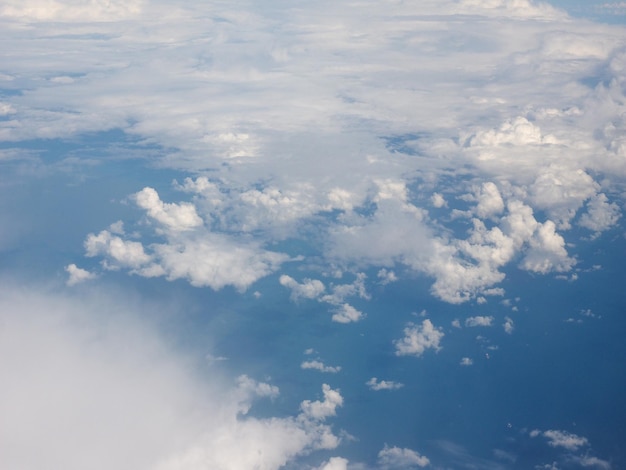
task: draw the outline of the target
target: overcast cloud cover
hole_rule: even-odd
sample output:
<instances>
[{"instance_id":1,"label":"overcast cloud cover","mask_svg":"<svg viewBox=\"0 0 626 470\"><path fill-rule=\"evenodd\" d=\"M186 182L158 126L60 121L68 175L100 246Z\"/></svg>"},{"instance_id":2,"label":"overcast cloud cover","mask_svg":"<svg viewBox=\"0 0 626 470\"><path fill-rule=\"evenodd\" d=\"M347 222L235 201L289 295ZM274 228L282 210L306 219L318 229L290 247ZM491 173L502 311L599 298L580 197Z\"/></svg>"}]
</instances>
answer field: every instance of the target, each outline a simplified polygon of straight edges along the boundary
<instances>
[{"instance_id":1,"label":"overcast cloud cover","mask_svg":"<svg viewBox=\"0 0 626 470\"><path fill-rule=\"evenodd\" d=\"M626 351L616 335L623 330L624 224L626 165L626 12L621 2L544 2L525 0L210 1L193 4L171 0L4 0L0 6L0 382L0 468L180 470L195 469L587 468L616 469L625 465L626 403L614 390L623 390ZM570 322L575 313L596 311Z\"/></svg>"}]
</instances>

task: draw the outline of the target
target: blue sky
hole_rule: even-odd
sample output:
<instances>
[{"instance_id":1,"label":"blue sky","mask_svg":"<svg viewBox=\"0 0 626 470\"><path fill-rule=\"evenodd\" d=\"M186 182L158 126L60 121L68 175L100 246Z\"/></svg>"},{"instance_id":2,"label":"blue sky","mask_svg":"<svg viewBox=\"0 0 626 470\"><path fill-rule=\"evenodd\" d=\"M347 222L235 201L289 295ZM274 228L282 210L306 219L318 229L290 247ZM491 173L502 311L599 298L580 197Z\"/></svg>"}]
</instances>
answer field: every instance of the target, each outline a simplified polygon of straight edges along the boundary
<instances>
[{"instance_id":1,"label":"blue sky","mask_svg":"<svg viewBox=\"0 0 626 470\"><path fill-rule=\"evenodd\" d=\"M250 469L367 470L407 469L618 469L626 466L624 306L626 134L626 43L624 2L537 2L526 0L477 0L316 2L205 2L196 6L173 0L91 1L7 0L0 5L0 381L0 467L21 469L244 470Z\"/></svg>"}]
</instances>

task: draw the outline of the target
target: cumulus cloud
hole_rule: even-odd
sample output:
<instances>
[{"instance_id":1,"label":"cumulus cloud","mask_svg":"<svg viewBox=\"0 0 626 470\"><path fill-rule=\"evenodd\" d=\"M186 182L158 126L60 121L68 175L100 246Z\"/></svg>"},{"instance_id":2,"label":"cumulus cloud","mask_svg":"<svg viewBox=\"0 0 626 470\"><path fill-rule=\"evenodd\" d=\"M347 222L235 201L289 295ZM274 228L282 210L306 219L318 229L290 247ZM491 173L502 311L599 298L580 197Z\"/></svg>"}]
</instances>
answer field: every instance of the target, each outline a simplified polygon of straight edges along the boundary
<instances>
[{"instance_id":1,"label":"cumulus cloud","mask_svg":"<svg viewBox=\"0 0 626 470\"><path fill-rule=\"evenodd\" d=\"M346 303L344 303L336 309L332 317L332 321L340 323L346 323L357 322L363 319L365 316L364 314L352 306Z\"/></svg>"},{"instance_id":2,"label":"cumulus cloud","mask_svg":"<svg viewBox=\"0 0 626 470\"><path fill-rule=\"evenodd\" d=\"M513 331L515 327L514 322L510 317L505 317L505 321L503 324L504 331L508 334L512 334Z\"/></svg>"},{"instance_id":3,"label":"cumulus cloud","mask_svg":"<svg viewBox=\"0 0 626 470\"><path fill-rule=\"evenodd\" d=\"M163 203L155 189L147 187L133 196L133 197L139 207L146 210L149 216L162 224L171 230L178 231L186 231L200 226L204 223L197 213L195 206L189 203L173 204L175 203Z\"/></svg>"},{"instance_id":4,"label":"cumulus cloud","mask_svg":"<svg viewBox=\"0 0 626 470\"><path fill-rule=\"evenodd\" d=\"M374 391L387 390L396 390L403 387L404 384L397 382L393 381L379 380L375 377L373 377L367 381L366 384L370 389Z\"/></svg>"},{"instance_id":5,"label":"cumulus cloud","mask_svg":"<svg viewBox=\"0 0 626 470\"><path fill-rule=\"evenodd\" d=\"M325 365L322 361L318 360L312 360L310 361L306 361L302 362L300 367L303 369L311 369L326 373L336 373L343 369L339 366L329 366Z\"/></svg>"},{"instance_id":6,"label":"cumulus cloud","mask_svg":"<svg viewBox=\"0 0 626 470\"><path fill-rule=\"evenodd\" d=\"M341 394L327 386L323 387L324 401L303 401L300 413L292 416L258 419L246 414L256 398L275 398L279 392L276 386L241 375L232 387L228 379L215 372L210 376L197 374L183 353L175 350L146 319L145 310L155 311L155 305L131 303L117 292L94 292L83 298L47 293L45 289L4 284L0 301L3 328L0 334L0 371L11 386L0 389L0 410L4 423L0 430L0 467L30 470L46 467L76 470L88 467L94 470L152 468L160 470L207 468L230 470L255 467L276 470L301 455L320 449L333 449L340 443L329 425L321 422L335 415L335 409L343 403Z\"/></svg>"},{"instance_id":7,"label":"cumulus cloud","mask_svg":"<svg viewBox=\"0 0 626 470\"><path fill-rule=\"evenodd\" d=\"M467 357L463 357L460 362L460 365L465 366L469 366L473 365L473 361L471 358Z\"/></svg>"},{"instance_id":8,"label":"cumulus cloud","mask_svg":"<svg viewBox=\"0 0 626 470\"><path fill-rule=\"evenodd\" d=\"M548 444L552 447L562 448L571 451L576 451L582 447L588 446L588 442L587 438L579 436L575 434L560 430L548 430L546 431L534 430L529 433L531 437L543 436L548 440Z\"/></svg>"},{"instance_id":9,"label":"cumulus cloud","mask_svg":"<svg viewBox=\"0 0 626 470\"><path fill-rule=\"evenodd\" d=\"M129 269L132 273L147 277L165 276L168 280L185 279L195 286L200 287L207 286L218 290L230 284L242 292L256 281L274 271L289 258L283 254L267 251L254 244L238 244L224 235L208 233L187 237L170 239L167 243L154 243L146 250L141 242L128 240L104 230L97 234L89 234L84 243L87 257L102 256L104 268L112 270Z\"/></svg>"},{"instance_id":10,"label":"cumulus cloud","mask_svg":"<svg viewBox=\"0 0 626 470\"><path fill-rule=\"evenodd\" d=\"M473 316L475 317L470 317L465 320L465 326L470 327L476 327L480 326L487 327L491 326L494 319L494 317L490 316Z\"/></svg>"},{"instance_id":11,"label":"cumulus cloud","mask_svg":"<svg viewBox=\"0 0 626 470\"><path fill-rule=\"evenodd\" d=\"M301 403L301 409L304 416L311 419L324 421L327 418L336 414L336 408L343 406L343 398L338 390L331 389L329 385L324 384L322 388L324 397L323 401L313 401L306 400Z\"/></svg>"},{"instance_id":12,"label":"cumulus cloud","mask_svg":"<svg viewBox=\"0 0 626 470\"><path fill-rule=\"evenodd\" d=\"M312 299L316 299L320 297L325 290L324 284L320 281L316 279L304 279L303 283L299 283L294 279L287 275L281 275L279 279L280 284L290 289L291 291L291 300L297 300L301 298Z\"/></svg>"},{"instance_id":13,"label":"cumulus cloud","mask_svg":"<svg viewBox=\"0 0 626 470\"><path fill-rule=\"evenodd\" d=\"M399 356L409 355L420 356L428 349L433 349L437 352L440 348L439 344L444 335L440 328L436 328L429 319L424 319L421 325L409 324L404 330L404 338L393 341L396 349L395 354Z\"/></svg>"},{"instance_id":14,"label":"cumulus cloud","mask_svg":"<svg viewBox=\"0 0 626 470\"><path fill-rule=\"evenodd\" d=\"M621 216L621 212L618 206L614 203L609 203L606 194L599 193L588 202L587 207L587 212L582 215L579 221L579 225L593 231L597 234L610 228L615 225Z\"/></svg>"},{"instance_id":15,"label":"cumulus cloud","mask_svg":"<svg viewBox=\"0 0 626 470\"><path fill-rule=\"evenodd\" d=\"M381 468L385 470L400 469L407 469L421 467L425 467L430 465L430 460L426 457L411 449L395 447L390 447L385 444L384 448L378 453L378 462Z\"/></svg>"},{"instance_id":16,"label":"cumulus cloud","mask_svg":"<svg viewBox=\"0 0 626 470\"><path fill-rule=\"evenodd\" d=\"M315 470L347 470L349 461L347 459L340 457L333 457L329 459L329 461L324 463Z\"/></svg>"},{"instance_id":17,"label":"cumulus cloud","mask_svg":"<svg viewBox=\"0 0 626 470\"><path fill-rule=\"evenodd\" d=\"M88 271L78 267L73 263L66 266L65 269L69 276L66 282L68 286L72 286L89 280L96 279L97 275Z\"/></svg>"}]
</instances>

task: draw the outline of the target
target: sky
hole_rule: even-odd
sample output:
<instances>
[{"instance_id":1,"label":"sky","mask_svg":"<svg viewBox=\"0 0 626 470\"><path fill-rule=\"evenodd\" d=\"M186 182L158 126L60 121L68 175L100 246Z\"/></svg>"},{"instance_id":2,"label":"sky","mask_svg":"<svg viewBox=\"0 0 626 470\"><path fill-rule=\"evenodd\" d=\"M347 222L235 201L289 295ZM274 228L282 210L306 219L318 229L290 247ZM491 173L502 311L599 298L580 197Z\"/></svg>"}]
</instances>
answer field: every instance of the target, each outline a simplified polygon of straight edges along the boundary
<instances>
[{"instance_id":1,"label":"sky","mask_svg":"<svg viewBox=\"0 0 626 470\"><path fill-rule=\"evenodd\" d=\"M194 4L173 0L5 0L0 3L0 407L0 468L23 470L167 470L618 469L626 467L626 317L626 223L626 6L625 2L500 0L208 1Z\"/></svg>"}]
</instances>

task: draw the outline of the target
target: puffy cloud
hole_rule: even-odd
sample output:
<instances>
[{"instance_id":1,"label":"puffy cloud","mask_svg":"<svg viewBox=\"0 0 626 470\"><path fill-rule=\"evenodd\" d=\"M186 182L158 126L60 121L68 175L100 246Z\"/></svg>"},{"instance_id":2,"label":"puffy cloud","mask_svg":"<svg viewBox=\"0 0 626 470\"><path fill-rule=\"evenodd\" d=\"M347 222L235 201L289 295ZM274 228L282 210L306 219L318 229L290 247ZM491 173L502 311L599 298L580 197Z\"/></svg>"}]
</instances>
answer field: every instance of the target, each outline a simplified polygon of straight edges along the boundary
<instances>
[{"instance_id":1,"label":"puffy cloud","mask_svg":"<svg viewBox=\"0 0 626 470\"><path fill-rule=\"evenodd\" d=\"M428 349L435 349L437 352L440 348L439 344L444 335L440 328L436 328L429 319L424 319L421 325L409 324L404 330L404 338L393 341L396 348L395 354L399 356L409 355L420 356Z\"/></svg>"},{"instance_id":2,"label":"puffy cloud","mask_svg":"<svg viewBox=\"0 0 626 470\"><path fill-rule=\"evenodd\" d=\"M465 366L469 366L473 365L473 361L471 358L467 357L463 357L460 362L460 365Z\"/></svg>"},{"instance_id":3,"label":"puffy cloud","mask_svg":"<svg viewBox=\"0 0 626 470\"><path fill-rule=\"evenodd\" d=\"M332 317L332 321L340 323L346 323L357 322L363 319L365 316L364 314L352 306L346 303L344 303L336 309Z\"/></svg>"},{"instance_id":4,"label":"puffy cloud","mask_svg":"<svg viewBox=\"0 0 626 470\"><path fill-rule=\"evenodd\" d=\"M327 366L322 362L318 360L312 360L310 361L306 361L302 362L300 367L303 369L311 369L318 370L325 373L336 373L342 370L340 366Z\"/></svg>"},{"instance_id":5,"label":"puffy cloud","mask_svg":"<svg viewBox=\"0 0 626 470\"><path fill-rule=\"evenodd\" d=\"M405 385L399 382L382 380L379 381L376 377L373 377L367 381L366 384L370 389L374 391L387 390L395 390L403 387Z\"/></svg>"},{"instance_id":6,"label":"puffy cloud","mask_svg":"<svg viewBox=\"0 0 626 470\"><path fill-rule=\"evenodd\" d=\"M338 390L331 389L329 385L324 384L322 388L324 397L323 401L313 401L306 400L301 403L301 409L304 416L311 419L324 421L328 417L336 415L336 408L343 406L343 398Z\"/></svg>"},{"instance_id":7,"label":"puffy cloud","mask_svg":"<svg viewBox=\"0 0 626 470\"><path fill-rule=\"evenodd\" d=\"M513 331L515 327L514 325L514 321L509 317L505 317L505 321L503 325L504 331L508 334L512 334Z\"/></svg>"},{"instance_id":8,"label":"puffy cloud","mask_svg":"<svg viewBox=\"0 0 626 470\"><path fill-rule=\"evenodd\" d=\"M168 280L186 279L193 285L199 287L207 286L218 290L229 284L242 291L248 288L252 283L276 270L288 257L283 254L267 251L253 244L245 245L239 245L227 237L217 234L205 234L205 236L189 239L184 239L176 243L166 244L154 244L152 249L158 261L158 266L162 271L157 275L165 275ZM144 274L151 275L151 271Z\"/></svg>"},{"instance_id":9,"label":"puffy cloud","mask_svg":"<svg viewBox=\"0 0 626 470\"><path fill-rule=\"evenodd\" d=\"M141 191L135 194L133 197L139 207L146 210L149 216L173 231L186 231L201 226L203 222L196 212L196 208L190 203L175 204L162 202L156 190L147 186Z\"/></svg>"},{"instance_id":10,"label":"puffy cloud","mask_svg":"<svg viewBox=\"0 0 626 470\"><path fill-rule=\"evenodd\" d=\"M65 267L65 271L67 272L69 276L66 282L68 286L72 286L89 280L96 279L97 275L88 271L78 267L74 264L70 264Z\"/></svg>"},{"instance_id":11,"label":"puffy cloud","mask_svg":"<svg viewBox=\"0 0 626 470\"><path fill-rule=\"evenodd\" d=\"M296 300L300 298L313 299L319 298L325 290L324 284L320 281L316 279L304 279L304 283L299 283L294 279L287 275L281 275L279 279L280 284L290 289L291 289L291 299Z\"/></svg>"},{"instance_id":12,"label":"puffy cloud","mask_svg":"<svg viewBox=\"0 0 626 470\"><path fill-rule=\"evenodd\" d=\"M397 281L398 279L394 271L385 269L386 268L382 268L377 274L381 284L384 285Z\"/></svg>"},{"instance_id":13,"label":"puffy cloud","mask_svg":"<svg viewBox=\"0 0 626 470\"><path fill-rule=\"evenodd\" d=\"M501 213L504 209L504 202L496 185L492 182L483 183L483 184L478 197L478 203L475 210L477 215L482 218L490 217Z\"/></svg>"},{"instance_id":14,"label":"puffy cloud","mask_svg":"<svg viewBox=\"0 0 626 470\"><path fill-rule=\"evenodd\" d=\"M542 273L546 273L551 271L564 272L571 270L576 261L568 256L563 237L556 233L556 228L555 223L549 220L544 223L539 225L529 243L529 248L521 264L522 268L532 271Z\"/></svg>"},{"instance_id":15,"label":"puffy cloud","mask_svg":"<svg viewBox=\"0 0 626 470\"><path fill-rule=\"evenodd\" d=\"M132 273L147 277L165 276L169 280L186 279L193 285L199 287L207 286L217 290L231 284L242 292L259 279L276 270L288 257L283 254L267 251L254 244L240 245L223 235L205 232L190 238L178 237L161 244L151 244L148 254L140 242L125 240L105 230L96 235L90 233L85 241L86 254L88 257L103 256L105 269L130 269Z\"/></svg>"},{"instance_id":16,"label":"puffy cloud","mask_svg":"<svg viewBox=\"0 0 626 470\"><path fill-rule=\"evenodd\" d=\"M324 463L319 467L315 470L347 470L349 461L347 459L339 457L333 457L329 459L329 461Z\"/></svg>"},{"instance_id":17,"label":"puffy cloud","mask_svg":"<svg viewBox=\"0 0 626 470\"><path fill-rule=\"evenodd\" d=\"M148 264L152 261L152 257L145 253L143 245L140 242L124 240L118 236L112 235L108 230L104 230L97 234L89 234L84 243L86 251L86 256L90 257L101 256L105 256L105 267L108 269L117 269L122 268L137 269Z\"/></svg>"},{"instance_id":18,"label":"puffy cloud","mask_svg":"<svg viewBox=\"0 0 626 470\"><path fill-rule=\"evenodd\" d=\"M11 386L0 389L0 412L4 420L0 432L0 467L30 470L46 467L76 470L88 467L95 470L121 469L189 470L200 468L231 470L256 467L268 470L277 470L298 457L318 449L333 449L340 443L329 425L321 422L335 414L335 409L344 402L340 394L327 386L323 387L324 401L302 401L302 413L292 416L259 419L245 415L255 399L276 397L277 387L241 375L234 387L218 372L202 375L192 367L183 353L172 349L172 342L162 337L148 321L145 311L164 307L128 301L119 292L95 291L81 298L49 293L40 287L32 288L3 283L0 307L3 328L0 332L0 371Z\"/></svg>"},{"instance_id":19,"label":"puffy cloud","mask_svg":"<svg viewBox=\"0 0 626 470\"><path fill-rule=\"evenodd\" d=\"M378 455L378 462L381 468L385 470L398 469L407 469L419 467L425 467L430 464L430 460L426 457L411 449L406 448L392 447L385 445Z\"/></svg>"},{"instance_id":20,"label":"puffy cloud","mask_svg":"<svg viewBox=\"0 0 626 470\"><path fill-rule=\"evenodd\" d=\"M548 439L548 444L552 447L559 447L571 451L576 451L582 447L588 446L588 439L566 431L556 430L549 430L541 432L540 430L534 430L530 432L530 436L534 438L540 435Z\"/></svg>"},{"instance_id":21,"label":"puffy cloud","mask_svg":"<svg viewBox=\"0 0 626 470\"><path fill-rule=\"evenodd\" d=\"M591 198L587 205L587 212L582 215L578 223L581 226L593 231L597 234L608 229L617 223L621 215L619 207L614 203L609 203L605 194L599 192L595 197Z\"/></svg>"},{"instance_id":22,"label":"puffy cloud","mask_svg":"<svg viewBox=\"0 0 626 470\"><path fill-rule=\"evenodd\" d=\"M487 327L491 326L494 319L494 317L490 316L473 316L475 317L470 317L465 320L465 326L471 327L475 327L482 326Z\"/></svg>"}]
</instances>

